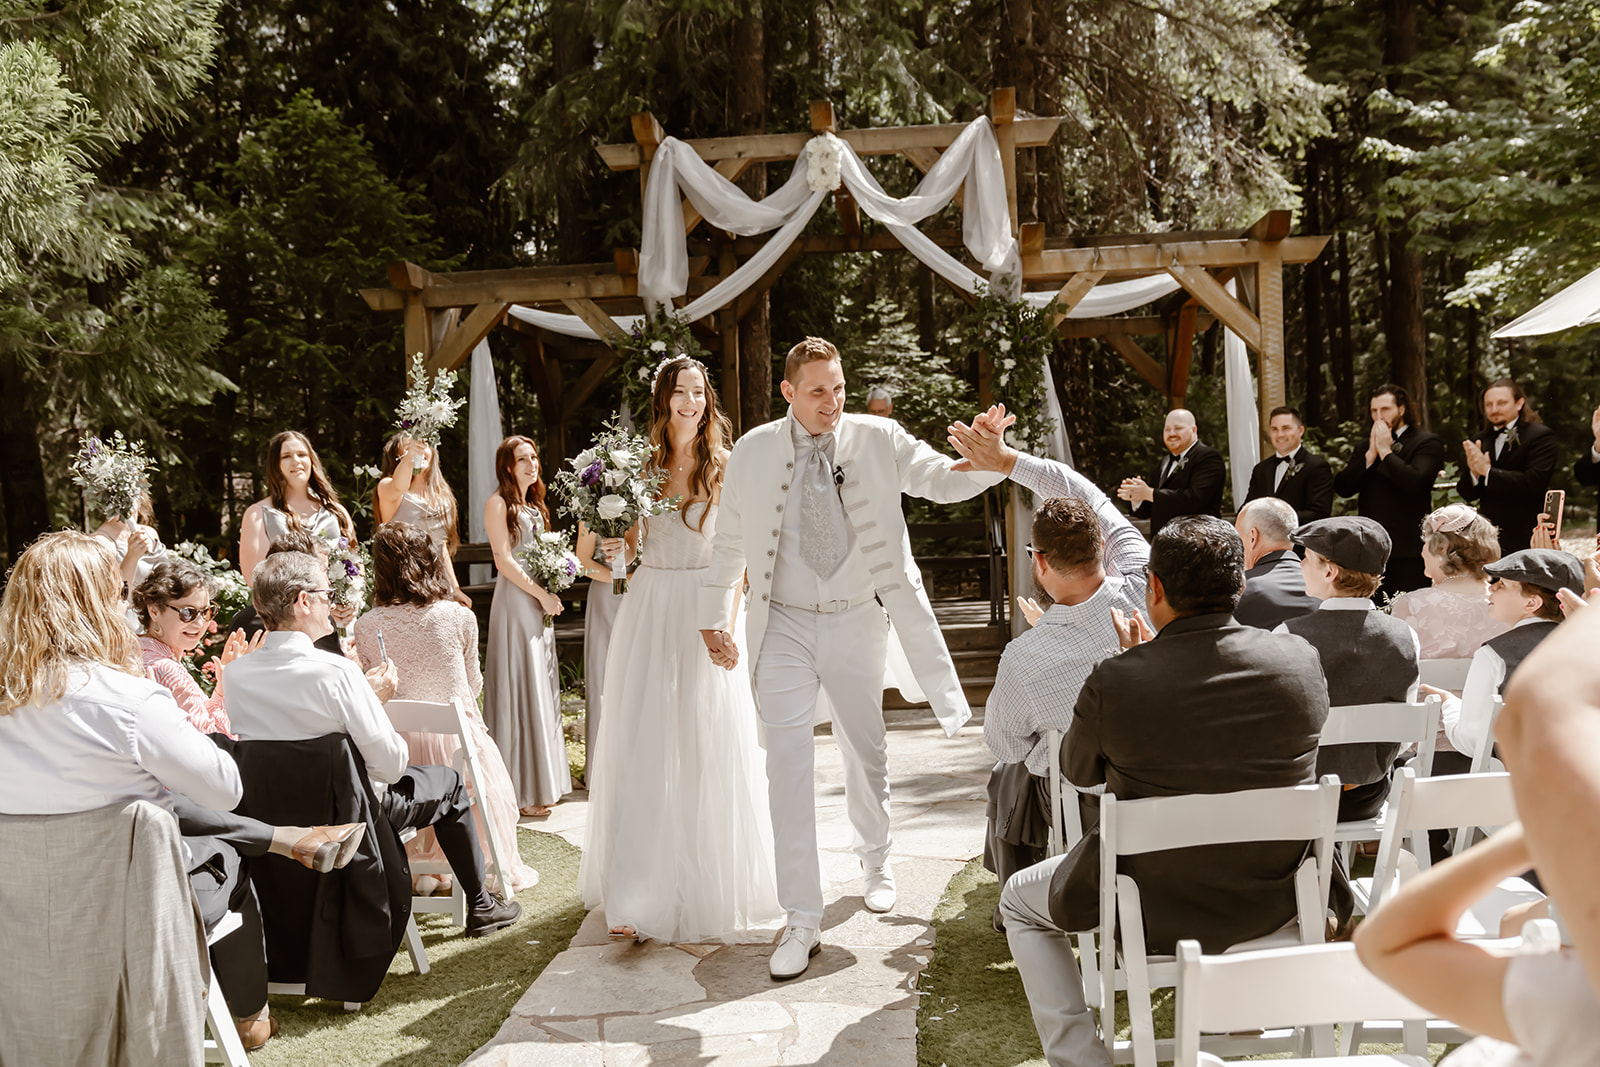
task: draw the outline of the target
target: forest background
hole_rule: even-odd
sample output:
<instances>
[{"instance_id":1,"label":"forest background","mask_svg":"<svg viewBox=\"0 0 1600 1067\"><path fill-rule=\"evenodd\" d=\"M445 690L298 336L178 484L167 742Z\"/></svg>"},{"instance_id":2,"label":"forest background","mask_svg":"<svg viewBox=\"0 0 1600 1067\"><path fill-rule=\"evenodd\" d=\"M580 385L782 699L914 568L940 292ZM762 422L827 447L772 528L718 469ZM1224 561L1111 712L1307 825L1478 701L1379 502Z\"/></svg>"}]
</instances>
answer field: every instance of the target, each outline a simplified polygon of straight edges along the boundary
<instances>
[{"instance_id":1,"label":"forest background","mask_svg":"<svg viewBox=\"0 0 1600 1067\"><path fill-rule=\"evenodd\" d=\"M369 311L355 290L383 284L385 264L399 258L446 270L600 261L639 241L638 176L607 171L593 146L630 139L629 114L647 109L680 138L808 129L808 101L830 98L843 127L964 121L984 112L992 88L1014 85L1021 111L1066 117L1052 145L1020 152L1019 215L1057 235L1241 227L1271 208L1293 209L1296 232L1333 235L1324 256L1287 277L1289 391L1319 445L1341 459L1364 439L1366 388L1400 381L1459 462L1459 439L1478 428L1481 386L1504 373L1518 376L1563 443L1566 485L1600 397L1595 330L1511 345L1489 339L1493 328L1600 263L1600 0L1280 0L590 0L0 0L0 502L10 557L43 530L85 521L68 465L80 434L121 429L157 455L156 520L164 539L230 545L244 506L261 496L264 443L284 427L308 433L346 500L362 508L371 489L353 470L376 461L404 383L400 317ZM778 354L807 333L832 337L846 353L856 410L870 384L888 384L910 429L938 443L947 416L972 410L977 355L962 328L966 307L907 254L867 253L800 260L742 327L741 351ZM1117 355L1094 341L1059 340L1051 357L1078 466L1104 485L1149 467L1165 406ZM538 437L542 421L515 347L493 338L505 429ZM1187 397L1208 440L1224 445L1219 336L1203 335ZM745 426L776 413L774 359L745 358ZM612 381L581 411L568 439L580 442L616 405ZM915 172L894 157L870 164L892 193L909 192ZM445 469L463 492L465 423L444 440ZM756 166L741 182L757 197L789 171Z\"/></svg>"}]
</instances>

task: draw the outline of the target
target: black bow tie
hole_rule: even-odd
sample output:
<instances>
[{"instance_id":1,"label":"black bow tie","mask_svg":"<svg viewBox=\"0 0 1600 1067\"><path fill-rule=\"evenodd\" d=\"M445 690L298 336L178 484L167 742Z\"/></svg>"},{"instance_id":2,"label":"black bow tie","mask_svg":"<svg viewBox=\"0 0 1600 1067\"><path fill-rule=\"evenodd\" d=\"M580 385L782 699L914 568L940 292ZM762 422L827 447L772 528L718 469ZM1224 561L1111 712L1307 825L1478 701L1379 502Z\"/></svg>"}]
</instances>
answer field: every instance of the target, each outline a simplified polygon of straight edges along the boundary
<instances>
[{"instance_id":1,"label":"black bow tie","mask_svg":"<svg viewBox=\"0 0 1600 1067\"><path fill-rule=\"evenodd\" d=\"M1292 453L1288 455L1279 455L1274 457L1276 463L1280 465L1285 464L1292 463L1294 459L1294 454Z\"/></svg>"},{"instance_id":2,"label":"black bow tie","mask_svg":"<svg viewBox=\"0 0 1600 1067\"><path fill-rule=\"evenodd\" d=\"M1491 427L1492 434L1497 437L1503 435L1508 431L1509 425L1505 426L1497 427Z\"/></svg>"}]
</instances>

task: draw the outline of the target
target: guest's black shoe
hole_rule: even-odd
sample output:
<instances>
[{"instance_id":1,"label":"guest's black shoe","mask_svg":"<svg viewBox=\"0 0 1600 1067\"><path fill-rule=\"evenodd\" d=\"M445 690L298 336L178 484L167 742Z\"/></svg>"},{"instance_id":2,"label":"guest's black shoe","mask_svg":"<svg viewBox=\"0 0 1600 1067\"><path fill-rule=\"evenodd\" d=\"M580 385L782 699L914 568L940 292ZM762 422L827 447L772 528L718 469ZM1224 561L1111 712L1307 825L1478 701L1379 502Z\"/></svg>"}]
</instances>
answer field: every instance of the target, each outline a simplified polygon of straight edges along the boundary
<instances>
[{"instance_id":1,"label":"guest's black shoe","mask_svg":"<svg viewBox=\"0 0 1600 1067\"><path fill-rule=\"evenodd\" d=\"M466 923L466 934L470 937L482 937L516 923L523 916L520 904L513 900L506 901L491 897L493 903L489 908L469 913Z\"/></svg>"}]
</instances>

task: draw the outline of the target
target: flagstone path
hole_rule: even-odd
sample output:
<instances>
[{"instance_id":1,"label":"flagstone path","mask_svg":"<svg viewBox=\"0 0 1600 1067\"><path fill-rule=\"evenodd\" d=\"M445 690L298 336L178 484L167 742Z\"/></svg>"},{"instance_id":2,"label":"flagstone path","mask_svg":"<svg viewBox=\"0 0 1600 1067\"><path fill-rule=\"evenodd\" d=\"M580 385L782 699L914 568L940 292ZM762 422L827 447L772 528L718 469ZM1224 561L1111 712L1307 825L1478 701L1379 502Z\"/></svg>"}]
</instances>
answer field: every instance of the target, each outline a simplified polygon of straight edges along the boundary
<instances>
[{"instance_id":1,"label":"flagstone path","mask_svg":"<svg viewBox=\"0 0 1600 1067\"><path fill-rule=\"evenodd\" d=\"M864 909L859 864L849 850L852 835L845 811L839 752L830 734L818 733L816 767L820 844L827 887L822 951L799 979L777 984L766 973L772 937L760 944L640 945L608 941L603 913L590 912L568 949L556 956L523 996L495 1037L466 1062L477 1067L614 1067L827 1065L831 1067L915 1067L917 980L933 950L932 912L951 877L983 848L985 785L992 760L981 739L981 715L949 741L925 710L894 713L889 729L894 869L898 888L897 906L887 915ZM566 801L537 826L582 847L586 802Z\"/></svg>"}]
</instances>

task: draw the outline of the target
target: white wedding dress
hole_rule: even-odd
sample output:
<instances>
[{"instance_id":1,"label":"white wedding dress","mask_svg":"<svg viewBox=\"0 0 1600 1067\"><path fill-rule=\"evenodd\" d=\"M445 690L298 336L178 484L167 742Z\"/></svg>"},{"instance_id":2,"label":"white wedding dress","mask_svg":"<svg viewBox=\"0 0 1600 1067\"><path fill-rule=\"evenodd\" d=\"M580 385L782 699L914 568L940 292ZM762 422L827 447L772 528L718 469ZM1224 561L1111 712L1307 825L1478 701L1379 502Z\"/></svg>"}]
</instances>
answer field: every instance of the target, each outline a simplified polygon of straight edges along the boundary
<instances>
[{"instance_id":1,"label":"white wedding dress","mask_svg":"<svg viewBox=\"0 0 1600 1067\"><path fill-rule=\"evenodd\" d=\"M712 664L696 625L696 605L710 560L716 508L711 506L702 531L696 528L704 502L649 520L643 557L618 610L607 658L597 758L591 769L588 823L579 879L586 907L603 907L609 927L630 926L640 935L668 942L733 941L752 933L778 930L785 918L776 896L764 755L757 740L757 717L745 661L729 672Z\"/></svg>"}]
</instances>

